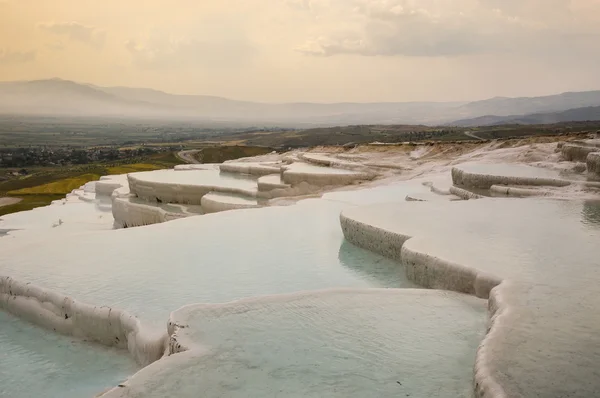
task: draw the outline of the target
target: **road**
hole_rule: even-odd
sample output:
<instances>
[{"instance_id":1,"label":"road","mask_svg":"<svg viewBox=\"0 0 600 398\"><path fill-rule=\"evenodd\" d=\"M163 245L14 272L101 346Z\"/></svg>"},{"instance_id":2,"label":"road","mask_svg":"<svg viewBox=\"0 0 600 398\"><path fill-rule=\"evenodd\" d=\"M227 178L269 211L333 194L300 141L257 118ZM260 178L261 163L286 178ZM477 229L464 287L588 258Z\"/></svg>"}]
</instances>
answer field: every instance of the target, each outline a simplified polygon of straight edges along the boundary
<instances>
[{"instance_id":1,"label":"road","mask_svg":"<svg viewBox=\"0 0 600 398\"><path fill-rule=\"evenodd\" d=\"M464 134L472 138L479 140L484 140L484 139L480 137L469 131L465 131Z\"/></svg>"},{"instance_id":2,"label":"road","mask_svg":"<svg viewBox=\"0 0 600 398\"><path fill-rule=\"evenodd\" d=\"M23 199L19 198L13 197L0 197L0 207L6 206L18 203L19 202Z\"/></svg>"},{"instance_id":3,"label":"road","mask_svg":"<svg viewBox=\"0 0 600 398\"><path fill-rule=\"evenodd\" d=\"M199 164L200 162L196 159L195 159L193 155L199 152L201 150L185 150L177 153L177 157L181 160L189 164Z\"/></svg>"}]
</instances>

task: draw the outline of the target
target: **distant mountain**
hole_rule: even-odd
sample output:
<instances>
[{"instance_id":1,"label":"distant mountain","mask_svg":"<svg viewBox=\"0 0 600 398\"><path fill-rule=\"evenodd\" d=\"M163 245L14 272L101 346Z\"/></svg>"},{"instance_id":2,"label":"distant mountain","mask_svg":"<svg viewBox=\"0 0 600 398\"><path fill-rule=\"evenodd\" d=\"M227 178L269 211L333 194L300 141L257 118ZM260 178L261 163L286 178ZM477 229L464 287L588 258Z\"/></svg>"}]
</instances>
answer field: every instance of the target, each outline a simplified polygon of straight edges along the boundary
<instances>
[{"instance_id":1,"label":"distant mountain","mask_svg":"<svg viewBox=\"0 0 600 398\"><path fill-rule=\"evenodd\" d=\"M566 111L543 113L536 113L525 115L520 115L500 116L490 115L469 119L459 120L448 124L452 125L468 127L497 125L508 124L521 124L525 125L538 124L550 124L573 121L593 121L600 120L600 106L591 106L566 110Z\"/></svg>"},{"instance_id":2,"label":"distant mountain","mask_svg":"<svg viewBox=\"0 0 600 398\"><path fill-rule=\"evenodd\" d=\"M0 113L5 113L45 115L135 118L189 121L204 121L245 123L249 125L312 126L324 126L358 124L397 123L401 122L416 123L463 104L457 103L414 102L410 103L341 103L327 104L305 103L272 104L232 100L220 97L196 95L175 95L152 89L120 87L102 87L58 79L0 83Z\"/></svg>"},{"instance_id":3,"label":"distant mountain","mask_svg":"<svg viewBox=\"0 0 600 398\"><path fill-rule=\"evenodd\" d=\"M454 119L465 118L470 118L488 115L502 116L519 115L524 115L534 113L543 113L554 112L583 107L600 106L600 90L595 91L577 92L569 92L556 95L536 97L526 97L514 98L498 97L486 100L471 102L458 107L455 111L460 115Z\"/></svg>"},{"instance_id":4,"label":"distant mountain","mask_svg":"<svg viewBox=\"0 0 600 398\"><path fill-rule=\"evenodd\" d=\"M21 82L6 82L0 83L0 113L19 113L45 115L49 114L58 115L102 115L125 116L129 114L141 114L161 109L151 103L140 101L133 101L101 91L86 85L59 79L51 79L49 80L41 80Z\"/></svg>"},{"instance_id":5,"label":"distant mountain","mask_svg":"<svg viewBox=\"0 0 600 398\"><path fill-rule=\"evenodd\" d=\"M147 88L103 87L58 79L0 83L0 113L11 114L130 118L211 122L243 124L251 126L294 126L301 127L370 124L443 124L459 119L468 119L490 115L502 116L517 115L539 112L553 112L586 106L600 106L600 91L561 94L552 96L525 98L495 98L467 103L463 102L395 102L369 103L296 103L274 104L232 100L220 97L196 95L175 95Z\"/></svg>"}]
</instances>

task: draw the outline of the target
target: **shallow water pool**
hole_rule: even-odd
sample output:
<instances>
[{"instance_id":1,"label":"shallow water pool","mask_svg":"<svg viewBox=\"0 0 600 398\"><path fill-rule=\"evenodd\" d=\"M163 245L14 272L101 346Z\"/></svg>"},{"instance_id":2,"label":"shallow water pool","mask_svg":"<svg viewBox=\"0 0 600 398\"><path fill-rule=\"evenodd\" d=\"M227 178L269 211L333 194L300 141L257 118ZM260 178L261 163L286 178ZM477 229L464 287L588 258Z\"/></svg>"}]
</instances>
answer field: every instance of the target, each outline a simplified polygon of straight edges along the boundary
<instances>
[{"instance_id":1,"label":"shallow water pool","mask_svg":"<svg viewBox=\"0 0 600 398\"><path fill-rule=\"evenodd\" d=\"M533 199L480 199L476 200L441 203L415 203L410 206L372 206L346 211L343 216L351 220L347 225L348 234L359 241L361 235L353 233L352 227L364 231L376 228L397 236L413 236L402 247L402 258L425 285L450 289L482 288L478 292L487 295L485 281L490 280L496 302L501 309L497 322L496 330L486 342L487 357L481 362L490 372L489 378L502 386L506 396L583 397L595 396L600 389L597 366L600 355L600 338L596 332L600 327L597 309L600 305L599 269L600 247L600 207L597 202ZM390 256L400 252L389 249ZM473 270L481 278L473 279ZM363 239L360 243L366 246L370 243Z\"/></svg>"},{"instance_id":2,"label":"shallow water pool","mask_svg":"<svg viewBox=\"0 0 600 398\"><path fill-rule=\"evenodd\" d=\"M293 206L234 211L188 218L145 227L106 231L70 236L67 242L63 236L50 234L36 242L30 239L18 239L2 248L4 254L0 260L0 272L18 279L70 294L76 299L97 305L106 305L121 308L163 327L170 312L186 304L198 302L223 302L245 297L333 287L398 287L413 286L406 279L401 266L392 261L354 246L345 244L339 223L339 212L348 204L321 200L314 200Z\"/></svg>"},{"instance_id":3,"label":"shallow water pool","mask_svg":"<svg viewBox=\"0 0 600 398\"><path fill-rule=\"evenodd\" d=\"M170 366L161 368L159 363L149 368L143 382L131 388L133 395L155 398L166 396L176 388L179 397L234 398L257 397L418 397L455 398L472 396L472 373L475 351L485 331L486 302L474 297L447 292L419 289L353 289L315 292L255 299L223 305L203 305L186 307L175 313L174 320L186 326L178 340L193 341L202 345L201 353L166 359Z\"/></svg>"},{"instance_id":4,"label":"shallow water pool","mask_svg":"<svg viewBox=\"0 0 600 398\"><path fill-rule=\"evenodd\" d=\"M81 341L77 339L48 332L18 319L0 310L0 397L15 398L43 397L70 398L90 397L121 382L139 368L125 353Z\"/></svg>"},{"instance_id":5,"label":"shallow water pool","mask_svg":"<svg viewBox=\"0 0 600 398\"><path fill-rule=\"evenodd\" d=\"M345 242L339 224L339 214L342 209L358 204L396 200L411 192L429 190L418 183L403 183L397 186L334 193L331 198L305 200L293 206L234 211L195 217L145 227L110 230L106 211L93 203L70 202L64 205L58 204L32 212L13 215L5 224L22 228L0 239L0 274L9 276L68 294L79 300L96 305L108 305L127 310L158 329L164 330L169 314L181 306L192 303L220 303L240 298L335 287L358 288L383 287L414 287L406 279L402 268L399 264ZM63 387L91 395L78 389L89 387L95 393L119 381L113 373L98 369L94 376L97 384L73 377L65 379ZM39 379L44 380L54 374L55 368L51 363L37 360L35 356L21 355L8 350L12 367L34 367ZM30 375L28 370L10 373L9 384L25 385ZM42 385L32 384L23 390L24 396L39 396ZM84 371L83 366L67 361L63 366L76 368L64 372ZM26 325L43 335L55 336L40 329ZM55 354L60 357L62 344L56 344ZM6 336L10 337L14 332L7 328ZM53 227L59 218L64 224Z\"/></svg>"}]
</instances>

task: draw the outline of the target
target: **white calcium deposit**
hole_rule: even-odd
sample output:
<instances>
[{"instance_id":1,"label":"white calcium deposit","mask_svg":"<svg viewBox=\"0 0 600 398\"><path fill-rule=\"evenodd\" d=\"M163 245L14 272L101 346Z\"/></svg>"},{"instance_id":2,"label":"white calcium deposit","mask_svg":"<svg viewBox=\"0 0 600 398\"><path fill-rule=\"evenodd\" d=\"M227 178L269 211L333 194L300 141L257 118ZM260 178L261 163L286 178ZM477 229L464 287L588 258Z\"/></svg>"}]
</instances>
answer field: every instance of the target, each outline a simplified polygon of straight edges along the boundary
<instances>
[{"instance_id":1,"label":"white calcium deposit","mask_svg":"<svg viewBox=\"0 0 600 398\"><path fill-rule=\"evenodd\" d=\"M87 185L47 207L1 217L0 240L0 308L49 330L122 349L146 367L104 395L111 397L207 396L315 396L364 397L377 390L377 396L452 396L513 397L548 396L591 397L600 390L595 371L599 365L597 266L600 219L597 185L586 179L597 174L597 152L585 149L586 173L576 173L569 145L593 148L595 142L533 143L525 141L435 145L367 145L350 149L326 148L249 158L218 165L184 165L175 169L106 177ZM494 195L531 197L527 199L490 199ZM162 324L158 329L148 326L147 317ZM481 310L487 298L488 317Z\"/></svg>"},{"instance_id":2,"label":"white calcium deposit","mask_svg":"<svg viewBox=\"0 0 600 398\"><path fill-rule=\"evenodd\" d=\"M9 277L0 277L0 307L13 314L53 331L96 342L104 345L127 349L134 359L141 365L148 365L163 356L166 348L166 333L161 335L150 335L141 325L136 317L121 310L103 306L95 306L77 301L65 295L27 283L17 281Z\"/></svg>"},{"instance_id":3,"label":"white calcium deposit","mask_svg":"<svg viewBox=\"0 0 600 398\"><path fill-rule=\"evenodd\" d=\"M345 237L353 243L402 262L408 278L420 286L462 292L489 299L490 329L479 350L475 370L475 391L480 397L551 396L593 396L600 388L594 365L600 356L600 339L589 333L600 325L600 319L588 311L600 304L595 292L599 273L596 265L598 253L597 243L600 238L600 222L589 216L600 212L600 205L595 202L499 199L482 199L478 201L381 205L344 210L340 218ZM580 211L592 207L596 213ZM561 368L556 373L547 370Z\"/></svg>"}]
</instances>

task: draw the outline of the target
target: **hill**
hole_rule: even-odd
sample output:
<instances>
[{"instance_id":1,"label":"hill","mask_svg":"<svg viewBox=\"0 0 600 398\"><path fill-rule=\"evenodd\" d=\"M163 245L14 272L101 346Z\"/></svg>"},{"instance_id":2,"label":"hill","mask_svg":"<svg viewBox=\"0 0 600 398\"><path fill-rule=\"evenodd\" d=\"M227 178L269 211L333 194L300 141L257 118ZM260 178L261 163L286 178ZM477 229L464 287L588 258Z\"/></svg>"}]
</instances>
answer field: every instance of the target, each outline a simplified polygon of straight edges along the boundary
<instances>
[{"instance_id":1,"label":"hill","mask_svg":"<svg viewBox=\"0 0 600 398\"><path fill-rule=\"evenodd\" d=\"M558 112L536 113L525 115L514 115L504 116L488 115L476 118L459 120L449 124L455 126L469 127L480 126L490 126L512 124L530 125L539 124L551 124L564 122L587 121L593 121L600 120L600 106L591 106L587 107L577 108Z\"/></svg>"},{"instance_id":2,"label":"hill","mask_svg":"<svg viewBox=\"0 0 600 398\"><path fill-rule=\"evenodd\" d=\"M600 91L569 93L541 97L499 98L470 102L391 102L369 103L287 103L275 104L234 100L214 96L192 95L177 95L146 88L114 87L103 87L58 79L11 82L0 83L0 114L6 114L67 116L202 122L212 124L254 127L323 127L343 125L374 124L415 124L438 125L458 120L472 119L488 115L505 116L544 112L558 112L581 107L600 106ZM489 119L482 119L485 124Z\"/></svg>"}]
</instances>

